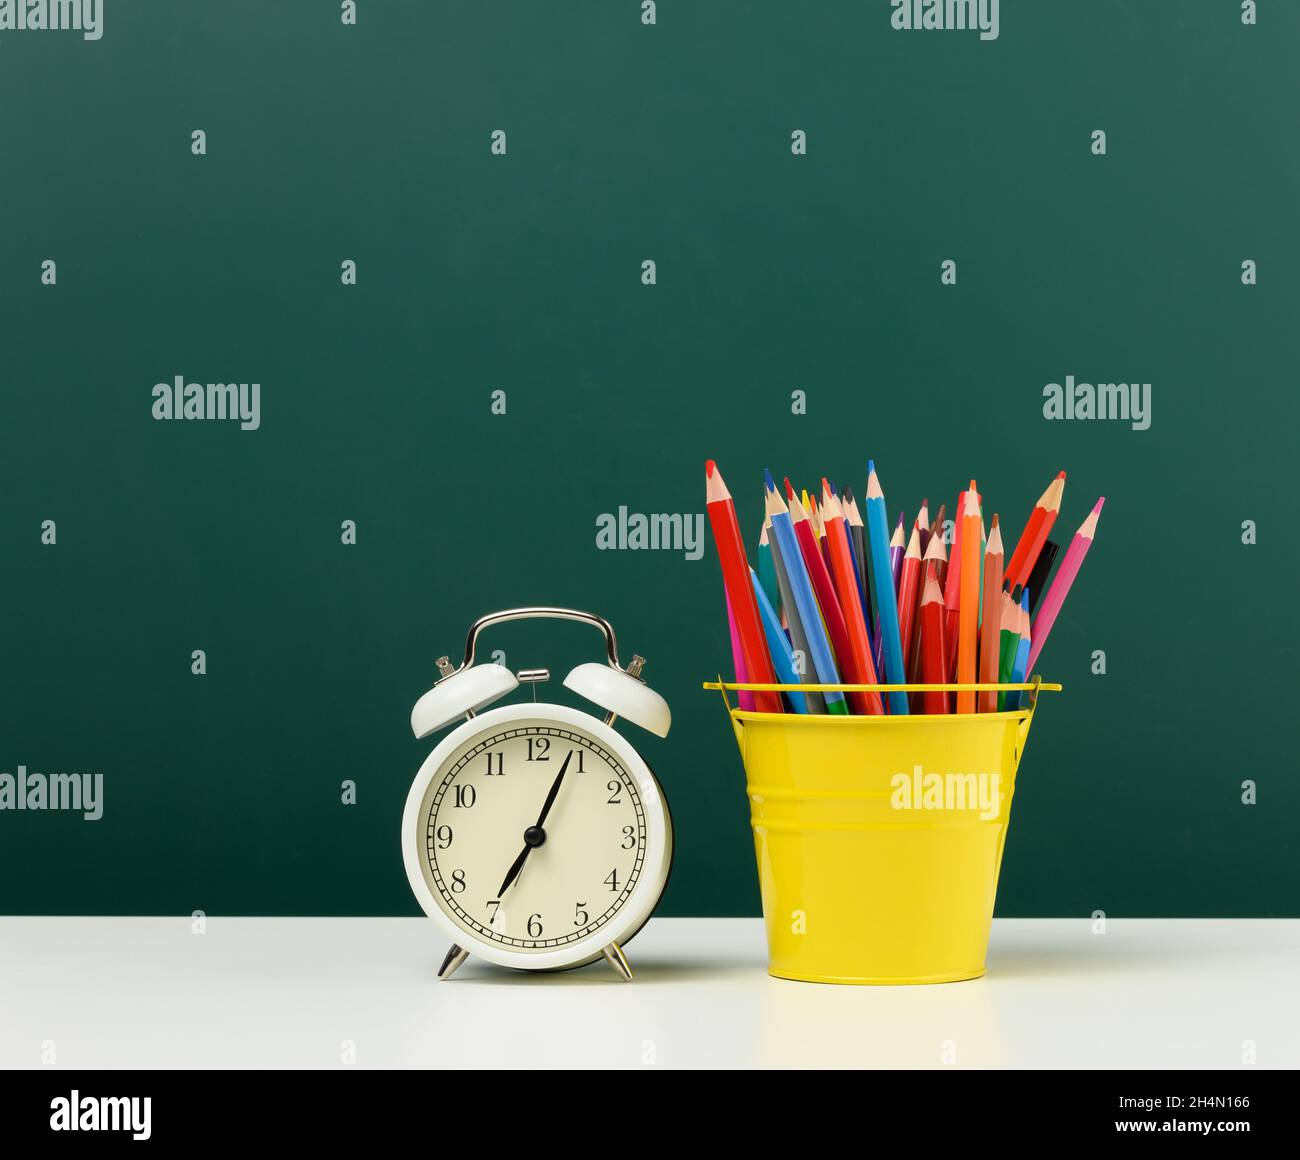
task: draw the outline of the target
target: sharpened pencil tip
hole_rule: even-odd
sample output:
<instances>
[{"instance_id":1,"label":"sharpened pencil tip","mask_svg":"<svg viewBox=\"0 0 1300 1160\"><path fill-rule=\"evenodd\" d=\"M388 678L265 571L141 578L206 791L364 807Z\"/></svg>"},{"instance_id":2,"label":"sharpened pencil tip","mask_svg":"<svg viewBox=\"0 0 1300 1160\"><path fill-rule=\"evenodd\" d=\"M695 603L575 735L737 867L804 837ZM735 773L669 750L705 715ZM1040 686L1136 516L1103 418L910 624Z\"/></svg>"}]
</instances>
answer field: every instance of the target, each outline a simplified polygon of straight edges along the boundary
<instances>
[{"instance_id":1,"label":"sharpened pencil tip","mask_svg":"<svg viewBox=\"0 0 1300 1160\"><path fill-rule=\"evenodd\" d=\"M1056 478L1064 480L1066 477L1066 472L1063 470L1061 470Z\"/></svg>"},{"instance_id":2,"label":"sharpened pencil tip","mask_svg":"<svg viewBox=\"0 0 1300 1160\"><path fill-rule=\"evenodd\" d=\"M764 476L765 488L770 491L776 490L776 486L772 475L769 469L764 468Z\"/></svg>"},{"instance_id":3,"label":"sharpened pencil tip","mask_svg":"<svg viewBox=\"0 0 1300 1160\"><path fill-rule=\"evenodd\" d=\"M716 470L716 462L709 458L706 462L706 478L712 478Z\"/></svg>"},{"instance_id":4,"label":"sharpened pencil tip","mask_svg":"<svg viewBox=\"0 0 1300 1160\"><path fill-rule=\"evenodd\" d=\"M875 465L873 459L868 459L868 472L869 476L875 473Z\"/></svg>"},{"instance_id":5,"label":"sharpened pencil tip","mask_svg":"<svg viewBox=\"0 0 1300 1160\"><path fill-rule=\"evenodd\" d=\"M791 482L788 477L784 477L784 485L786 490L787 496L790 501L794 501L795 495Z\"/></svg>"},{"instance_id":6,"label":"sharpened pencil tip","mask_svg":"<svg viewBox=\"0 0 1300 1160\"><path fill-rule=\"evenodd\" d=\"M1104 505L1105 497L1100 497L1092 510L1099 513Z\"/></svg>"}]
</instances>

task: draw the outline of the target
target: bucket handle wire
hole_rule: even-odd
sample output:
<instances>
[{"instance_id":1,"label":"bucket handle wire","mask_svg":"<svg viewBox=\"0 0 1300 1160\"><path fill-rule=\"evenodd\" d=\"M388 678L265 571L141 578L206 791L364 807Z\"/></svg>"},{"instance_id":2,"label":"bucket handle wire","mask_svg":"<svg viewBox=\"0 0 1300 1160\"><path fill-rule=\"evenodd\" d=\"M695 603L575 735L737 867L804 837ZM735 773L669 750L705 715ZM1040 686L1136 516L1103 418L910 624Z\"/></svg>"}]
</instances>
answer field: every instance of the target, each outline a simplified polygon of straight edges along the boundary
<instances>
[{"instance_id":1,"label":"bucket handle wire","mask_svg":"<svg viewBox=\"0 0 1300 1160\"><path fill-rule=\"evenodd\" d=\"M728 712L733 711L727 691L744 692L918 692L1029 692L1030 696L1026 708L1034 710L1039 692L1062 692L1062 684L1043 682L1037 674L1029 682L1013 683L979 682L974 683L832 684L801 683L797 684L738 682L724 682L719 674L716 680L703 682L702 689L720 691Z\"/></svg>"}]
</instances>

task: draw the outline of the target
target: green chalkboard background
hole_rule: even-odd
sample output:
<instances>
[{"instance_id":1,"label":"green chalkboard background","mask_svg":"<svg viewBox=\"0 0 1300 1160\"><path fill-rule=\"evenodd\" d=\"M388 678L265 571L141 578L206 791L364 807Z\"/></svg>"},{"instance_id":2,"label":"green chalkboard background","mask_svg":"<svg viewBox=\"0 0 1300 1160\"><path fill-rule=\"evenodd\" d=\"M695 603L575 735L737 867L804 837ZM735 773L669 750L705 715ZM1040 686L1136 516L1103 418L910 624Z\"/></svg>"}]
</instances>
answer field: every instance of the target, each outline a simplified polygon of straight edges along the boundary
<instances>
[{"instance_id":1,"label":"green chalkboard background","mask_svg":"<svg viewBox=\"0 0 1300 1160\"><path fill-rule=\"evenodd\" d=\"M1043 705L1021 774L998 907L1004 915L1299 915L1295 487L1300 247L1300 4L1261 0L1258 27L1242 26L1238 0L1002 0L1000 36L891 30L887 0L791 3L663 0L650 27L637 0L360 2L357 27L344 27L334 0L108 2L102 41L65 33L0 31L0 768L103 773L105 817L0 812L0 910L14 913L415 914L396 840L404 794L429 745L409 736L408 710L479 613L524 602L591 607L610 618L676 714L669 740L638 735L675 808L680 848L664 911L682 916L758 912L742 770L718 698L698 685L729 664L716 555L597 550L596 519L603 512L703 512L703 459L717 457L756 538L762 465L808 481L824 471L860 488L873 455L892 509L954 500L971 475L1014 531L1057 469L1070 472L1061 529L1071 533L1099 493L1109 497L1096 545L1040 669L1067 691ZM175 378L262 383L262 429L152 420L152 386ZM1152 425L1043 421L1041 390L1066 377L1152 383ZM518 667L598 659L597 636L573 625L501 629L484 641ZM207 651L208 675L191 675L192 650ZM940 285L943 260L958 262L958 284ZM508 132L506 157L489 152L494 129ZM357 805L339 804L344 779L357 782ZM358 522L356 546L339 542L344 519ZM192 130L207 132L207 156L191 154Z\"/></svg>"}]
</instances>

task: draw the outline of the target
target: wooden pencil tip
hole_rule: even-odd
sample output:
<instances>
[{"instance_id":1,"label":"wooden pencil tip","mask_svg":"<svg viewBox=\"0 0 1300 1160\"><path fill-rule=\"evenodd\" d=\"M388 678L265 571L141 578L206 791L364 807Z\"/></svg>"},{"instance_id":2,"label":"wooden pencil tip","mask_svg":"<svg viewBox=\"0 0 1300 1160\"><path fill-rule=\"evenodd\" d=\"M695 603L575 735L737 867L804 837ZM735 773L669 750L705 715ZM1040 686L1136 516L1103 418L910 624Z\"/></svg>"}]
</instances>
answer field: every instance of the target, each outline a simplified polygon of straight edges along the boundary
<instances>
[{"instance_id":1,"label":"wooden pencil tip","mask_svg":"<svg viewBox=\"0 0 1300 1160\"><path fill-rule=\"evenodd\" d=\"M706 477L711 478L714 474L716 470L716 462L709 458L706 462Z\"/></svg>"},{"instance_id":2,"label":"wooden pencil tip","mask_svg":"<svg viewBox=\"0 0 1300 1160\"><path fill-rule=\"evenodd\" d=\"M1104 505L1105 497L1101 496L1097 501L1092 510L1095 513L1099 513Z\"/></svg>"}]
</instances>

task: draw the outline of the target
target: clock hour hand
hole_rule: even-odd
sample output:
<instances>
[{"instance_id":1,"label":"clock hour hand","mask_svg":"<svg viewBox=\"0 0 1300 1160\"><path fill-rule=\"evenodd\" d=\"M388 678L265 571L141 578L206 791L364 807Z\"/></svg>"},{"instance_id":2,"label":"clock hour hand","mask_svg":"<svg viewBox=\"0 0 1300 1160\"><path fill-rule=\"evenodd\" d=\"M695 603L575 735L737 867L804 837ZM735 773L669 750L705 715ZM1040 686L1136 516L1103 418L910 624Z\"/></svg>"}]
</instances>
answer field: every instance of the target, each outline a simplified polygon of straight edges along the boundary
<instances>
[{"instance_id":1,"label":"clock hour hand","mask_svg":"<svg viewBox=\"0 0 1300 1160\"><path fill-rule=\"evenodd\" d=\"M499 900L517 878L523 867L532 849L544 843L546 836L542 827L555 801L571 760L574 751L570 750L563 763L559 772L550 789L541 809L536 823L525 831L524 838L525 845L513 864L507 872L497 896Z\"/></svg>"},{"instance_id":2,"label":"clock hour hand","mask_svg":"<svg viewBox=\"0 0 1300 1160\"><path fill-rule=\"evenodd\" d=\"M497 898L500 899L517 878L533 846L526 844L508 871L501 885Z\"/></svg>"}]
</instances>

